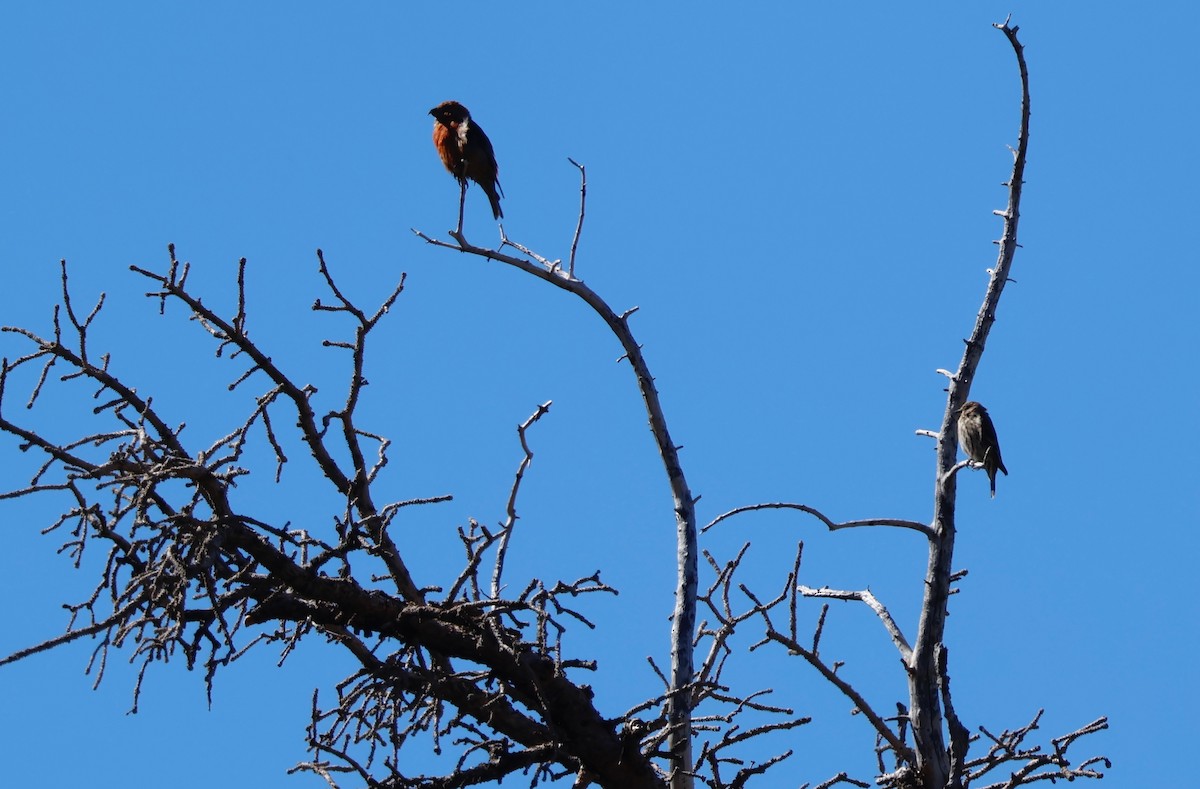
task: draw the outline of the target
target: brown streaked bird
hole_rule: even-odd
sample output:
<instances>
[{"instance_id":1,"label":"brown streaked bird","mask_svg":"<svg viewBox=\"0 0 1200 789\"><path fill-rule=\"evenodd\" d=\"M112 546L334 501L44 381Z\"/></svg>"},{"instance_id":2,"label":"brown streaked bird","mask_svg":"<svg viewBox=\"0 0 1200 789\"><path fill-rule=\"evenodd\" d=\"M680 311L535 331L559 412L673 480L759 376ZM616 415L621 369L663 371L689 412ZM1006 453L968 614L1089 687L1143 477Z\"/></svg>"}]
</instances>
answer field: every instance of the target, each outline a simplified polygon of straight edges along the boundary
<instances>
[{"instance_id":1,"label":"brown streaked bird","mask_svg":"<svg viewBox=\"0 0 1200 789\"><path fill-rule=\"evenodd\" d=\"M978 402L970 401L961 406L957 424L959 442L970 459L983 466L989 477L991 497L995 497L996 470L1008 474L1002 460L996 432L992 421L986 409Z\"/></svg>"},{"instance_id":2,"label":"brown streaked bird","mask_svg":"<svg viewBox=\"0 0 1200 789\"><path fill-rule=\"evenodd\" d=\"M457 179L465 191L467 178L476 182L488 197L495 220L504 217L499 202L503 192L498 181L498 167L491 142L482 129L473 121L467 108L455 101L445 101L428 112L434 117L433 140L440 157L447 170Z\"/></svg>"}]
</instances>

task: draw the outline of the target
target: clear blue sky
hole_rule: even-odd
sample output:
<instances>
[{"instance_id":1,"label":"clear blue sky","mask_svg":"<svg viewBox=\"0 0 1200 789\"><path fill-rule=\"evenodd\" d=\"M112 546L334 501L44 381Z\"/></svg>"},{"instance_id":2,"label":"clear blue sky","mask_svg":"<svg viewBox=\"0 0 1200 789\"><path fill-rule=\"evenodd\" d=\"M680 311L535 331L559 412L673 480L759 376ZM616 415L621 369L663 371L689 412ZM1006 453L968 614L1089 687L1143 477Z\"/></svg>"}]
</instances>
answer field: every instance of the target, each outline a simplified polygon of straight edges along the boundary
<instances>
[{"instance_id":1,"label":"clear blue sky","mask_svg":"<svg viewBox=\"0 0 1200 789\"><path fill-rule=\"evenodd\" d=\"M633 323L654 372L704 522L731 507L765 500L806 502L836 517L929 518L933 488L933 444L913 430L937 428L946 398L937 368L956 366L992 266L1018 118L1018 80L1010 46L990 25L1012 11L1026 45L1034 104L1020 251L972 394L992 410L1010 472L991 501L981 472L960 478L958 567L970 569L947 624L957 709L969 727L1019 727L1044 705L1042 742L1107 713L1113 729L1077 746L1116 760L1104 787L1181 786L1192 779L1197 605L1193 592L1200 526L1196 294L1200 288L1197 222L1197 4L985 2L897 7L863 3L782 3L754 12L716 3L589 8L576 4L438 4L9 4L0 15L0 257L5 273L0 322L49 331L59 258L68 258L79 302L109 294L93 343L201 447L239 424L251 393L223 394L241 367L211 358L211 343L175 309L162 319L129 264L162 268L172 241L210 303L230 305L236 260L247 256L252 335L335 407L344 381L344 358L318 345L347 327L307 309L323 292L313 251L321 246L340 281L362 304L376 304L405 271L408 287L376 337L362 424L396 440L385 484L391 499L454 493L455 501L412 513L395 535L423 584L443 581L460 560L453 529L470 518L498 522L519 452L513 427L549 398L555 406L529 436L537 457L526 482L510 580L586 576L599 567L622 596L586 602L600 632L575 631L567 650L600 656L599 697L611 716L656 691L644 657L666 662L674 551L671 503L632 378L615 341L581 304L520 272L423 245L409 229L444 235L455 219L458 190L433 153L427 109L450 97L465 102L492 139L500 162L509 235L551 257L566 256L578 205L576 159L589 167L589 205L577 272L616 308L641 307ZM187 787L324 785L284 771L300 759L312 687L331 688L346 662L315 640L280 670L266 649L218 676L210 711L199 672L157 666L146 680L139 715L127 716L135 673L118 655L97 692L84 674L90 642L0 669L0 749L9 786ZM782 513L744 516L704 540L722 558L752 539L744 581L765 593L779 588L797 538L806 540L805 584L873 589L913 637L925 557L916 533L827 533L812 520ZM92 575L70 571L55 536L38 536L57 511L51 501L0 506L7 547L0 560L4 655L62 632L63 604L87 596ZM818 782L843 769L870 778L872 733L801 661L756 654L732 675L744 691L765 685L817 721L786 739L796 753L763 787ZM887 637L864 607L834 606L824 646L881 710L904 698L903 677ZM246 481L242 508L322 529L328 508L296 453L281 487ZM69 386L50 391L28 417L64 438L88 424L89 392ZM481 245L496 237L483 196L470 191L467 236ZM29 460L9 438L0 442L6 489L28 480ZM14 392L4 407L18 414L25 394ZM0 354L23 352L7 335Z\"/></svg>"}]
</instances>

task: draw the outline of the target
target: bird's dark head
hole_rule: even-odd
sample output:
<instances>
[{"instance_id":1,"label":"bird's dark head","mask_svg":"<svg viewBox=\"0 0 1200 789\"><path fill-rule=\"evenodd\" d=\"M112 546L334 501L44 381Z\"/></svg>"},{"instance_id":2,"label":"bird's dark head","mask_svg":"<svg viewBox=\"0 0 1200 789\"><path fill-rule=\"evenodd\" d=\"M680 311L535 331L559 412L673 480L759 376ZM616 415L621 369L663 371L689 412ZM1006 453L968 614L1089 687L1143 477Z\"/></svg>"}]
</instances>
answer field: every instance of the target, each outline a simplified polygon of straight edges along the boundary
<instances>
[{"instance_id":1,"label":"bird's dark head","mask_svg":"<svg viewBox=\"0 0 1200 789\"><path fill-rule=\"evenodd\" d=\"M974 401L968 401L962 405L958 411L961 415L975 415L981 413L986 413L986 409L979 403Z\"/></svg>"},{"instance_id":2,"label":"bird's dark head","mask_svg":"<svg viewBox=\"0 0 1200 789\"><path fill-rule=\"evenodd\" d=\"M461 104L452 100L443 102L429 111L429 114L434 117L436 121L447 126L454 124L460 123L470 118L469 111Z\"/></svg>"}]
</instances>

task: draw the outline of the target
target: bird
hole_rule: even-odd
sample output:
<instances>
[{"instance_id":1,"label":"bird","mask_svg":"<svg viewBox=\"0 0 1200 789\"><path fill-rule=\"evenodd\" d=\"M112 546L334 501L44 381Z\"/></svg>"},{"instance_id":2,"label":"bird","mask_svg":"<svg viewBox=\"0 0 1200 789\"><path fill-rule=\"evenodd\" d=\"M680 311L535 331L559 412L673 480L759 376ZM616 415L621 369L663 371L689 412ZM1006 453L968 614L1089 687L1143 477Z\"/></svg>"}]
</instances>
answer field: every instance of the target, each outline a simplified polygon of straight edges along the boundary
<instances>
[{"instance_id":1,"label":"bird","mask_svg":"<svg viewBox=\"0 0 1200 789\"><path fill-rule=\"evenodd\" d=\"M957 427L959 441L970 460L982 465L988 474L992 498L995 498L996 471L1000 471L1007 475L1007 471L1002 460L997 435L992 421L986 409L979 402L969 401L960 408Z\"/></svg>"},{"instance_id":2,"label":"bird","mask_svg":"<svg viewBox=\"0 0 1200 789\"><path fill-rule=\"evenodd\" d=\"M491 142L480 126L475 123L466 107L457 101L450 100L441 103L428 112L434 117L433 140L440 157L447 170L457 179L465 193L467 179L475 181L487 195L496 221L504 217L499 202L503 192L498 180L498 167Z\"/></svg>"}]
</instances>

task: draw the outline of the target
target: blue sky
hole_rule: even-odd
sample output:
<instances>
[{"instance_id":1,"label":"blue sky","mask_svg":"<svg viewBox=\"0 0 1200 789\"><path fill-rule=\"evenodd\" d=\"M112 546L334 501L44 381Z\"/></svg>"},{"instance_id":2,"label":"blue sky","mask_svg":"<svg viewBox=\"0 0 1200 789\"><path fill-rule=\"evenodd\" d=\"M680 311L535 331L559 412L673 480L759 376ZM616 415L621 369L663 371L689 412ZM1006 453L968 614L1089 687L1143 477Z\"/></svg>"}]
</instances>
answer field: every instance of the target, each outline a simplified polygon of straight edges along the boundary
<instances>
[{"instance_id":1,"label":"blue sky","mask_svg":"<svg viewBox=\"0 0 1200 789\"><path fill-rule=\"evenodd\" d=\"M176 309L162 319L129 265L163 268L171 241L209 303L232 305L235 261L246 256L252 333L272 354L337 405L346 360L319 345L348 327L308 308L323 292L314 252L320 246L341 284L364 305L379 303L404 272L407 288L375 338L363 422L395 440L385 486L394 499L454 493L454 502L412 512L395 536L425 584L443 580L457 565L456 525L498 522L519 454L514 427L547 399L555 405L529 435L536 456L526 482L510 577L576 578L600 569L622 596L585 603L601 630L573 632L567 648L602 660L594 683L612 716L657 690L644 657L666 662L674 551L670 496L619 346L582 304L520 272L423 245L410 229L441 235L454 224L458 190L433 153L427 109L450 97L464 102L492 139L500 164L508 235L552 258L567 255L578 204L576 160L588 166L589 204L576 272L616 308L641 307L632 324L653 369L703 522L735 506L762 501L802 501L837 517L929 518L933 488L933 444L913 431L937 428L946 401L936 369L956 366L992 266L1018 118L1017 68L1005 38L990 26L1012 12L1026 46L1034 103L1020 250L973 391L995 418L1009 472L990 501L983 473L960 478L957 566L969 569L947 626L957 707L968 726L1019 727L1045 706L1041 742L1108 714L1113 728L1076 747L1115 759L1106 787L1183 786L1199 684L1194 676L1197 607L1191 590L1200 535L1195 296L1200 285L1196 244L1198 8L1194 3L936 3L901 10L872 3L781 3L751 12L716 3L594 9L571 4L467 5L467 12L386 4L11 4L0 13L0 229L7 286L0 293L0 322L48 332L60 258L68 259L77 301L108 295L92 344L203 446L239 423L254 392L224 393L238 373ZM201 676L175 665L150 671L138 715L127 715L136 671L114 658L98 691L83 672L92 644L80 644L0 669L0 747L11 786L156 786L167 773L176 787L324 784L284 771L301 758L311 692L343 676L346 661L315 640L280 669L265 649L219 675L209 710ZM770 512L736 518L704 539L720 558L753 541L744 581L763 592L778 589L798 538L806 541L803 583L874 590L913 637L925 552L915 532L826 532L800 515ZM72 571L43 529L58 513L50 499L0 506L7 542L0 564L4 655L62 632L63 604L87 596L91 575ZM762 786L814 784L843 769L870 778L872 734L801 662L769 654L746 657L735 677L818 719L782 743L797 753ZM881 709L904 697L903 678L885 634L864 607L833 607L824 646ZM266 466L242 490L246 509L297 522L330 507L299 454L277 489ZM27 418L63 436L89 426L90 392L67 384L47 393ZM482 193L469 192L466 234L479 245L496 238ZM27 481L30 461L6 438L0 445L8 489ZM6 334L0 354L23 352Z\"/></svg>"}]
</instances>

